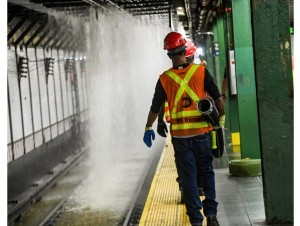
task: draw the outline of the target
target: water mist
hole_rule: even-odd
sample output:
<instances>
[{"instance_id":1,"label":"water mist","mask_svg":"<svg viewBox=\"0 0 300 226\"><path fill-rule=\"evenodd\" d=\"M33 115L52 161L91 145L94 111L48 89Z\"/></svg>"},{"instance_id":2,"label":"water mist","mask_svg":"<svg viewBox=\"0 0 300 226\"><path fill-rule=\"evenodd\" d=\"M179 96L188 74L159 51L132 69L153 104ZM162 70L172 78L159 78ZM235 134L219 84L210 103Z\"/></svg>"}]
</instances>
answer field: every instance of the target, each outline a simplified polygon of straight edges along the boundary
<instances>
[{"instance_id":1,"label":"water mist","mask_svg":"<svg viewBox=\"0 0 300 226\"><path fill-rule=\"evenodd\" d=\"M147 117L151 104L155 86L160 74L171 66L171 62L163 49L163 40L166 34L170 31L168 27L154 25L153 21L141 21L110 10L110 12L98 10L97 15L93 9L88 26L88 47L87 58L88 78L90 82L89 94L91 134L92 138L89 162L88 164L90 169L89 176L86 180L83 187L77 192L76 202L81 203L81 208L90 210L110 212L117 214L123 214L134 199L138 187L143 180L155 153L162 150L165 139L160 138L158 133L151 150L143 143L143 135Z\"/></svg>"}]
</instances>

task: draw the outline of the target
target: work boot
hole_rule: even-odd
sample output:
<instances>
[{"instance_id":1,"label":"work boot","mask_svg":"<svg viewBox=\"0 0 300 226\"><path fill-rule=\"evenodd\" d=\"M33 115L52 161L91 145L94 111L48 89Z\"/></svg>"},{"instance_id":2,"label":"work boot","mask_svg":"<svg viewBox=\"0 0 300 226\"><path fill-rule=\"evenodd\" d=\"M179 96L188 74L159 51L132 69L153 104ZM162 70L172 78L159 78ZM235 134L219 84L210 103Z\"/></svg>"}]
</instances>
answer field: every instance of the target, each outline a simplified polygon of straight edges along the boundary
<instances>
[{"instance_id":1,"label":"work boot","mask_svg":"<svg viewBox=\"0 0 300 226\"><path fill-rule=\"evenodd\" d=\"M207 219L207 226L220 226L219 222L218 221L216 216L211 216L213 217L209 217L205 218Z\"/></svg>"}]
</instances>

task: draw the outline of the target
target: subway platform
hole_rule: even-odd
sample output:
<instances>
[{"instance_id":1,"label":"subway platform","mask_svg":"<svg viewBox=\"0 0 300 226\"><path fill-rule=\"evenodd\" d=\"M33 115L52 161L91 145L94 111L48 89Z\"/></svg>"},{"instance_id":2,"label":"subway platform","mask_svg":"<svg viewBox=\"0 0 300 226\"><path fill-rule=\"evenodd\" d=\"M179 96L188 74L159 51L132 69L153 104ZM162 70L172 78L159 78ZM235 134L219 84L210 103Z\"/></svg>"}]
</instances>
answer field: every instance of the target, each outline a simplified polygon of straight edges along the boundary
<instances>
[{"instance_id":1,"label":"subway platform","mask_svg":"<svg viewBox=\"0 0 300 226\"><path fill-rule=\"evenodd\" d=\"M221 226L235 226L258 225L266 225L265 220L265 214L263 196L262 176L248 177L235 177L230 174L228 164L230 160L236 159L240 159L239 147L232 147L227 145L225 154L219 159L214 159L214 163L216 183L216 190L218 206L218 220ZM176 183L177 173L174 158L174 152L170 136L167 139L154 176L152 182L143 210L138 226L188 226L190 225L186 210L185 205L181 203L181 194L177 181ZM204 220L204 226L206 226L206 220ZM201 199L205 198L201 196Z\"/></svg>"}]
</instances>

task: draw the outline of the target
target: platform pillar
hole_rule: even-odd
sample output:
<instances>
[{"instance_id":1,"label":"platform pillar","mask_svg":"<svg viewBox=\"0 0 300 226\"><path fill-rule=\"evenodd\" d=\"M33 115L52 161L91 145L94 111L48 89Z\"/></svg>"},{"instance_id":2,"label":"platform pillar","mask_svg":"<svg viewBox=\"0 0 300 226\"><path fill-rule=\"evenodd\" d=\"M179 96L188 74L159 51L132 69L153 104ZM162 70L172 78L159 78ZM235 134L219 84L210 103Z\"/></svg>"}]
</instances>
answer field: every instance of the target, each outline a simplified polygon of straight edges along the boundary
<instances>
[{"instance_id":1,"label":"platform pillar","mask_svg":"<svg viewBox=\"0 0 300 226\"><path fill-rule=\"evenodd\" d=\"M244 158L260 158L259 132L258 125L258 119L256 95L253 52L252 39L250 4L250 0L232 0L232 12L233 20L234 42L235 58L236 70L236 78L237 92L240 135L241 157Z\"/></svg>"},{"instance_id":2,"label":"platform pillar","mask_svg":"<svg viewBox=\"0 0 300 226\"><path fill-rule=\"evenodd\" d=\"M266 219L269 224L291 224L294 218L293 214L294 210L293 205L293 148L294 139L293 134L293 84L291 60L291 52L289 10L289 1L279 0L252 0L253 26L256 74L259 119L260 123L260 137L263 172L264 195Z\"/></svg>"}]
</instances>

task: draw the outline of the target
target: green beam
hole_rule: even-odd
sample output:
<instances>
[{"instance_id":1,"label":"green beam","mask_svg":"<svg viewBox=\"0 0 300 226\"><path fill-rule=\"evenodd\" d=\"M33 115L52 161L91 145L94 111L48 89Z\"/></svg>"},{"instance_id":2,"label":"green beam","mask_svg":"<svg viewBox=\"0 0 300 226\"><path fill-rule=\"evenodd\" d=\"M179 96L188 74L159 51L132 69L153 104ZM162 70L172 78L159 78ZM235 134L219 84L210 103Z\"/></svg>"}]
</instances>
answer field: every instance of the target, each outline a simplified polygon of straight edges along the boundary
<instances>
[{"instance_id":1,"label":"green beam","mask_svg":"<svg viewBox=\"0 0 300 226\"><path fill-rule=\"evenodd\" d=\"M241 153L242 158L260 158L260 151L259 136L256 94L255 79L254 66L252 42L251 20L250 7L250 0L232 0L232 7L233 25L234 37L235 60L236 64L236 75L238 98L238 107L240 131Z\"/></svg>"},{"instance_id":2,"label":"green beam","mask_svg":"<svg viewBox=\"0 0 300 226\"><path fill-rule=\"evenodd\" d=\"M229 83L227 91L227 96L228 98L226 103L225 104L225 110L226 116L225 127L229 127L231 132L235 133L239 132L239 122L238 107L238 103L236 95L231 95L230 90L230 81L228 80ZM228 59L228 54L229 50L233 50L233 37L232 18L232 14L233 13L229 12L224 14L224 23L225 35L224 33L225 43L226 59Z\"/></svg>"},{"instance_id":3,"label":"green beam","mask_svg":"<svg viewBox=\"0 0 300 226\"><path fill-rule=\"evenodd\" d=\"M254 42L256 73L258 104L258 108L260 123L260 136L262 157L264 192L266 219L269 224L292 224L294 219L293 194L293 148L293 88L293 83L291 61L291 46L289 29L290 25L289 20L289 2L282 0L252 0L253 22Z\"/></svg>"},{"instance_id":4,"label":"green beam","mask_svg":"<svg viewBox=\"0 0 300 226\"><path fill-rule=\"evenodd\" d=\"M236 95L232 95L232 96L229 95L228 107L228 111L231 113L229 114L230 120L230 130L232 133L236 133L240 131L239 126L239 122L238 105L238 100ZM226 120L228 120L227 118ZM225 106L226 108L226 105ZM225 110L226 112L226 109Z\"/></svg>"},{"instance_id":5,"label":"green beam","mask_svg":"<svg viewBox=\"0 0 300 226\"><path fill-rule=\"evenodd\" d=\"M224 77L224 72L226 64L226 55L225 44L224 33L225 35L224 28L224 22L223 17L219 16L218 15L216 19L217 35L214 36L217 38L216 42L218 42L219 50L219 56L215 58L218 58L219 71L218 73L220 77L219 78L220 84L218 84L220 88Z\"/></svg>"},{"instance_id":6,"label":"green beam","mask_svg":"<svg viewBox=\"0 0 300 226\"><path fill-rule=\"evenodd\" d=\"M227 63L226 56L227 58L227 53L226 49L229 49L226 47L227 41L226 26L226 22L223 15L218 15L216 19L216 25L217 35L213 36L217 39L214 41L218 42L219 46L218 67L219 80L218 86L221 92L222 83L224 78L224 73ZM231 132L230 124L231 121L229 107L229 102L228 87L227 90L227 95L228 99L225 103L225 115L226 113L225 128L229 128L229 132ZM236 123L238 120L234 119L233 118L233 123ZM238 125L235 127L238 128Z\"/></svg>"},{"instance_id":7,"label":"green beam","mask_svg":"<svg viewBox=\"0 0 300 226\"><path fill-rule=\"evenodd\" d=\"M220 79L219 62L219 56L216 56L215 54L214 43L218 43L218 32L216 23L214 23L212 27L213 32L214 34L212 42L213 52L212 61L213 59L214 65L215 77L215 81L218 87L220 87L221 82L222 80Z\"/></svg>"}]
</instances>

